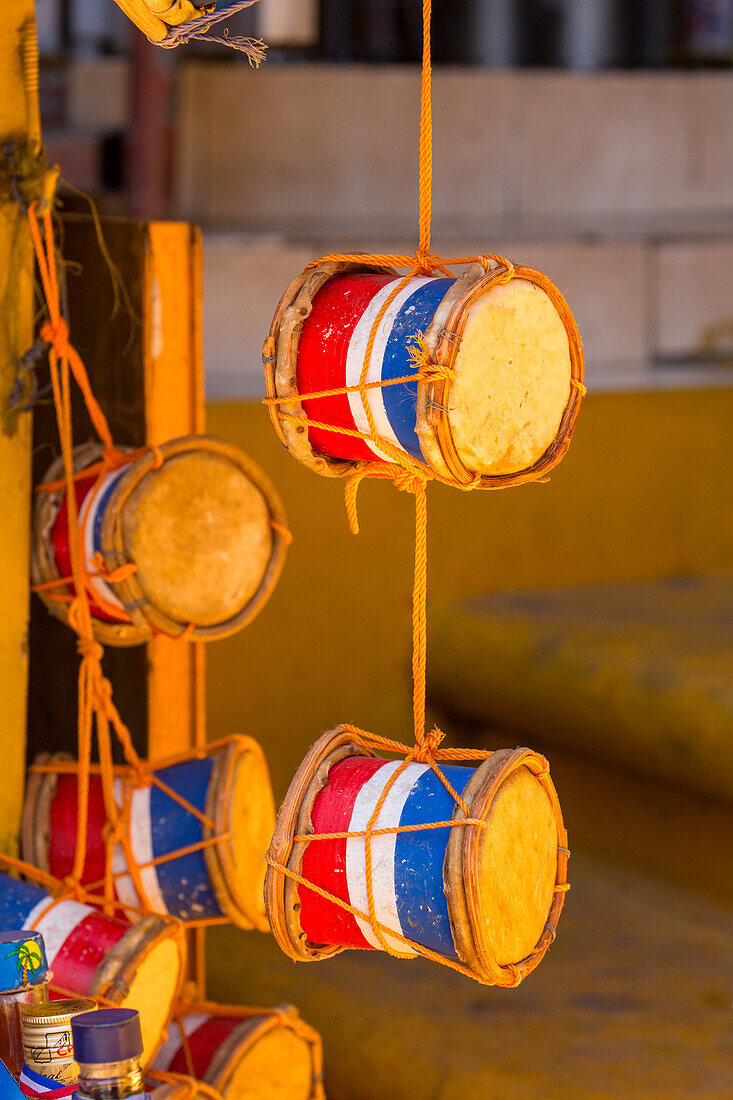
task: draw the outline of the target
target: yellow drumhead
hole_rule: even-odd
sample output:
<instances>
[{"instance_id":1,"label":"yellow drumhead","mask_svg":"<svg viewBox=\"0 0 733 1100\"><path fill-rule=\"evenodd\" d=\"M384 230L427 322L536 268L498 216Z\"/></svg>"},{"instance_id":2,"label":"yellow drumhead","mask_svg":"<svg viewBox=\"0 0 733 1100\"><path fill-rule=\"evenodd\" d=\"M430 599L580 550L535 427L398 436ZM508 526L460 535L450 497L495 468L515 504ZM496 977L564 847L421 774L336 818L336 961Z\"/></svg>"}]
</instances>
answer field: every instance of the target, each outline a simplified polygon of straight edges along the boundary
<instances>
[{"instance_id":1,"label":"yellow drumhead","mask_svg":"<svg viewBox=\"0 0 733 1100\"><path fill-rule=\"evenodd\" d=\"M231 823L232 837L230 843L233 866L235 897L241 897L247 916L258 916L266 922L263 888L266 870L265 856L275 827L275 805L268 768L263 756L254 752L242 752L237 759L231 801Z\"/></svg>"},{"instance_id":2,"label":"yellow drumhead","mask_svg":"<svg viewBox=\"0 0 733 1100\"><path fill-rule=\"evenodd\" d=\"M267 503L261 492L238 466L225 456L199 449L170 457L159 469L148 471L122 508L122 532L126 556L138 566L136 578L149 601L164 614L177 621L204 627L222 623L241 611L260 587L272 552L272 534Z\"/></svg>"},{"instance_id":3,"label":"yellow drumhead","mask_svg":"<svg viewBox=\"0 0 733 1100\"><path fill-rule=\"evenodd\" d=\"M310 1045L287 1027L278 1027L268 1031L249 1048L235 1067L228 1081L221 1089L224 1100L307 1100L311 1096L313 1065Z\"/></svg>"},{"instance_id":4,"label":"yellow drumhead","mask_svg":"<svg viewBox=\"0 0 733 1100\"><path fill-rule=\"evenodd\" d=\"M520 767L507 778L492 801L479 851L480 906L477 918L483 925L485 940L499 965L516 964L531 954L543 933L553 899L557 868L557 826L549 799L541 784L526 767Z\"/></svg>"},{"instance_id":5,"label":"yellow drumhead","mask_svg":"<svg viewBox=\"0 0 733 1100\"><path fill-rule=\"evenodd\" d=\"M546 292L529 281L517 278L506 284L493 286L472 305L455 362L456 378L449 391L448 417L455 447L465 467L476 474L497 476L519 472L533 465L554 441L570 396L571 358L567 332L559 313Z\"/></svg>"},{"instance_id":6,"label":"yellow drumhead","mask_svg":"<svg viewBox=\"0 0 733 1100\"><path fill-rule=\"evenodd\" d=\"M163 1029L166 1025L177 990L180 974L181 960L177 944L171 937L159 939L138 965L136 973L129 983L130 992L120 1003L120 1007L136 1009L140 1014L143 1047L142 1064L146 1066L161 1039Z\"/></svg>"}]
</instances>

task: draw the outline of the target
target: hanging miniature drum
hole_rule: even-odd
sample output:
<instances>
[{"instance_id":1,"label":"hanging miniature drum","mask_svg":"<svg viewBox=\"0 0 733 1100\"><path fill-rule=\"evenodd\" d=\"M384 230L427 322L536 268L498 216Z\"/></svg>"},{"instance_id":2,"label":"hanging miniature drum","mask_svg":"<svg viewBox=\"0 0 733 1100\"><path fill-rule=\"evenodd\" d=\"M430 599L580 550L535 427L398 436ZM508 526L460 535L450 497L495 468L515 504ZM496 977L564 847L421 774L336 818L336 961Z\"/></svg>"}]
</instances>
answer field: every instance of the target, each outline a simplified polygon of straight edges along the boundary
<instances>
[{"instance_id":1,"label":"hanging miniature drum","mask_svg":"<svg viewBox=\"0 0 733 1100\"><path fill-rule=\"evenodd\" d=\"M112 854L117 899L124 905L141 908L189 922L228 919L241 928L268 930L262 894L265 871L264 856L275 825L275 809L268 768L260 746L251 738L237 736L208 746L205 751L168 765L161 760L150 784L138 784L131 769L119 769L114 788L116 804L123 809L124 831L129 840L129 850L117 843ZM40 756L31 770L25 801L22 837L24 859L63 880L73 868L77 832L77 775L68 773L68 756L61 754L49 760ZM103 883L105 871L105 808L100 776L90 776L86 863L83 874L84 884ZM129 856L135 861L135 877L130 876ZM139 897L135 879L140 883L145 895Z\"/></svg>"},{"instance_id":2,"label":"hanging miniature drum","mask_svg":"<svg viewBox=\"0 0 733 1100\"><path fill-rule=\"evenodd\" d=\"M89 468L89 476L76 480L76 496L95 635L104 644L124 646L139 644L157 632L178 636L186 630L194 639L207 640L231 635L252 620L270 596L282 569L288 537L283 507L271 483L255 463L236 448L210 437L190 436L132 455L129 462L100 476L98 463L103 454L99 445L85 444L74 449L74 467L77 474ZM73 594L67 508L64 487L38 491L34 520L32 574L36 589L51 613L65 621ZM47 471L45 483L55 485L63 480L63 462L58 458Z\"/></svg>"},{"instance_id":3,"label":"hanging miniature drum","mask_svg":"<svg viewBox=\"0 0 733 1100\"><path fill-rule=\"evenodd\" d=\"M371 838L372 888L379 930L391 948L409 957L427 951L464 965L473 977L486 984L515 986L539 963L553 940L566 889L567 840L558 799L544 759L529 749L497 750L477 768L440 765L443 773L469 809L468 825L431 827L433 823L465 820L464 813L429 765L409 762L389 789L373 828L387 831ZM296 961L317 961L347 948L383 948L369 920L364 837L307 840L307 836L363 832L399 762L381 759L354 741L348 729L337 729L323 736L310 750L294 779L281 809L268 858L265 899L272 930L281 948ZM282 867L359 911L357 917L289 876Z\"/></svg>"},{"instance_id":4,"label":"hanging miniature drum","mask_svg":"<svg viewBox=\"0 0 733 1100\"><path fill-rule=\"evenodd\" d=\"M185 946L174 925L151 916L134 925L107 915L90 906L70 899L56 900L36 885L0 873L0 927L32 928L42 934L52 975L50 983L51 999L68 996L103 997L114 1006L136 1008L140 1013L144 1047L143 1061L147 1064L157 1048L182 982L185 962Z\"/></svg>"},{"instance_id":5,"label":"hanging miniature drum","mask_svg":"<svg viewBox=\"0 0 733 1100\"><path fill-rule=\"evenodd\" d=\"M214 1012L208 1003L200 1006L190 1004L184 1017L171 1021L166 1040L156 1055L152 1068L157 1071L194 1075L219 1092L225 1100L315 1100L324 1096L322 1081L322 1051L320 1035L301 1020L295 1008L286 1005L270 1013L260 1013L245 1017ZM191 1060L186 1057L185 1044Z\"/></svg>"},{"instance_id":6,"label":"hanging miniature drum","mask_svg":"<svg viewBox=\"0 0 733 1100\"><path fill-rule=\"evenodd\" d=\"M558 464L569 446L583 390L583 355L577 327L564 298L547 277L528 267L472 265L460 278L424 276L401 279L390 269L329 260L307 270L290 285L278 306L263 352L268 397L289 399L269 405L274 427L293 455L318 473L335 476L351 474L362 462L395 461L401 455L463 485L497 488L536 479ZM307 399L307 395L359 385L371 332L385 306L371 349L365 391ZM358 438L372 433L363 400L367 400L378 440ZM414 377L423 351L429 357L420 381Z\"/></svg>"}]
</instances>

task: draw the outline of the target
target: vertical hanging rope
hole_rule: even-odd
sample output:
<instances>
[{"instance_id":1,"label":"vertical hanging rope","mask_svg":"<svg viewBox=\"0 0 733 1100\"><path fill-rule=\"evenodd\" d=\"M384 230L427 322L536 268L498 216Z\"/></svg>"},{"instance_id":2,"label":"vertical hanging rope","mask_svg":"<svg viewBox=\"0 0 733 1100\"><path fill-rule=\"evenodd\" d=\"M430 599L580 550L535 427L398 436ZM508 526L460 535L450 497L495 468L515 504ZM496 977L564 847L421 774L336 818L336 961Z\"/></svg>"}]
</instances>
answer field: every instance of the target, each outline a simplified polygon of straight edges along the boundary
<instances>
[{"instance_id":1,"label":"vertical hanging rope","mask_svg":"<svg viewBox=\"0 0 733 1100\"><path fill-rule=\"evenodd\" d=\"M420 127L419 163L419 234L418 259L422 262L430 254L431 240L432 178L432 74L431 51L431 18L432 0L423 0L423 40Z\"/></svg>"}]
</instances>

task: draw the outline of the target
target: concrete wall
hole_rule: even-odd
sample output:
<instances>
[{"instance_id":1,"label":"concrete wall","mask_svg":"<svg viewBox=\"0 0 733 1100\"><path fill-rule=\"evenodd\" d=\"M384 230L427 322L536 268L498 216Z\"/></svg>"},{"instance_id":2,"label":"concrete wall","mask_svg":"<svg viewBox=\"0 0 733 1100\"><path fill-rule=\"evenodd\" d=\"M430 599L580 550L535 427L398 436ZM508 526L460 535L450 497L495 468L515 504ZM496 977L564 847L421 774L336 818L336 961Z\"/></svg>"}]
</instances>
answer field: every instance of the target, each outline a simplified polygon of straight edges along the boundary
<instances>
[{"instance_id":1,"label":"concrete wall","mask_svg":"<svg viewBox=\"0 0 733 1100\"><path fill-rule=\"evenodd\" d=\"M436 233L464 236L562 226L597 232L632 225L648 230L674 223L678 232L708 218L733 215L733 76L728 73L580 73L440 69L434 78L434 213ZM353 236L361 231L413 236L416 221L419 72L413 67L272 66L253 73L243 66L191 63L183 68L180 91L179 213L204 223L273 230L307 238L320 228Z\"/></svg>"}]
</instances>

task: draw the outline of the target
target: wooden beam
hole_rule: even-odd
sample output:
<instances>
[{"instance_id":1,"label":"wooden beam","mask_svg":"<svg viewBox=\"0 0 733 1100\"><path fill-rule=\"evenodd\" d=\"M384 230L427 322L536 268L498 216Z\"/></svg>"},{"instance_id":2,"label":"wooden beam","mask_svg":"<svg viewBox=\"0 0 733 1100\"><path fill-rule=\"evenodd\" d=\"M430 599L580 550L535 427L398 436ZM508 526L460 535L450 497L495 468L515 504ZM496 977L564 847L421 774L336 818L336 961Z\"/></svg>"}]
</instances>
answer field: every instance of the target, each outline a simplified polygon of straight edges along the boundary
<instances>
[{"instance_id":1,"label":"wooden beam","mask_svg":"<svg viewBox=\"0 0 733 1100\"><path fill-rule=\"evenodd\" d=\"M25 218L10 192L0 193L0 500L2 504L2 537L0 541L0 571L3 593L2 620L0 624L0 746L3 758L3 795L0 799L0 850L16 853L24 786L27 649L31 415L15 412L9 405L19 358L32 343L33 274L31 244ZM26 143L33 129L38 139L38 89L26 88L23 76L23 39L33 32L33 0L17 0L12 4L3 6L0 40L0 148L11 142Z\"/></svg>"}]
</instances>

